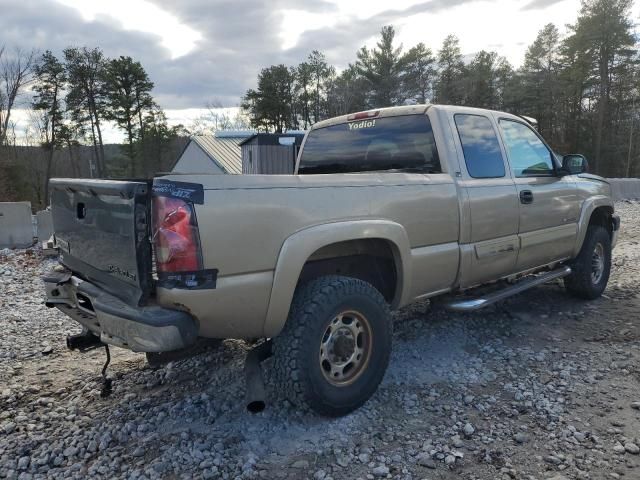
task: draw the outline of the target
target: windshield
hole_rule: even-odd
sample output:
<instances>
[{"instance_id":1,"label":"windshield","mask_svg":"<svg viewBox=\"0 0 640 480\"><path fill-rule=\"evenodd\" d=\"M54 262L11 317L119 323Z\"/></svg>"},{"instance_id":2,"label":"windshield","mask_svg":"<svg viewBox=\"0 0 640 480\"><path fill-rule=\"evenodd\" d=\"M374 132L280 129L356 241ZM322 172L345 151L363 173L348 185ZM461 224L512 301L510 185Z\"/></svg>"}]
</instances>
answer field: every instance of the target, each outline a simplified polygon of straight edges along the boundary
<instances>
[{"instance_id":1,"label":"windshield","mask_svg":"<svg viewBox=\"0 0 640 480\"><path fill-rule=\"evenodd\" d=\"M298 174L311 174L383 171L407 171L425 173L436 173L441 171L439 159L429 118L421 114L391 117L364 119L313 130L309 133L302 151Z\"/></svg>"}]
</instances>

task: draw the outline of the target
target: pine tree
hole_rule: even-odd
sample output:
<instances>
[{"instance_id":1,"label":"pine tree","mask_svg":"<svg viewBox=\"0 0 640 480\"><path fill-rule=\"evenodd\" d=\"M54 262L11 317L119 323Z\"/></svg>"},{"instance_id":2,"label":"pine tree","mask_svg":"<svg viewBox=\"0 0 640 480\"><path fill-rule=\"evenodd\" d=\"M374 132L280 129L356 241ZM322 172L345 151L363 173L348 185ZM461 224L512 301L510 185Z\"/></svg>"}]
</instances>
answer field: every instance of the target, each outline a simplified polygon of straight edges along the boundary
<instances>
[{"instance_id":1,"label":"pine tree","mask_svg":"<svg viewBox=\"0 0 640 480\"><path fill-rule=\"evenodd\" d=\"M302 118L303 129L307 129L312 124L311 115L314 94L313 93L313 68L308 62L301 62L296 68L295 76L296 82L295 95L299 113Z\"/></svg>"},{"instance_id":2,"label":"pine tree","mask_svg":"<svg viewBox=\"0 0 640 480\"><path fill-rule=\"evenodd\" d=\"M553 144L559 140L558 123L559 108L556 102L559 95L559 77L560 73L559 52L559 32L555 25L550 23L540 30L534 42L526 51L524 63L521 73L523 82L522 97L524 110L520 113L534 117L538 122L540 132Z\"/></svg>"},{"instance_id":3,"label":"pine tree","mask_svg":"<svg viewBox=\"0 0 640 480\"><path fill-rule=\"evenodd\" d=\"M406 98L406 94L402 87L406 73L407 58L402 52L402 46L394 47L395 29L391 26L384 26L381 31L381 37L376 47L371 50L364 46L357 52L356 70L365 80L368 86L369 94L368 107L385 107L402 104Z\"/></svg>"},{"instance_id":4,"label":"pine tree","mask_svg":"<svg viewBox=\"0 0 640 480\"><path fill-rule=\"evenodd\" d=\"M364 110L366 109L366 93L368 85L365 79L358 74L357 68L353 65L350 65L332 80L328 88L327 99L328 109L327 113L329 117L337 116Z\"/></svg>"},{"instance_id":5,"label":"pine tree","mask_svg":"<svg viewBox=\"0 0 640 480\"><path fill-rule=\"evenodd\" d=\"M467 68L465 72L465 98L464 103L469 106L499 110L505 105L503 98L505 89L509 81L513 71L511 66L505 58L500 56L495 52L488 52L483 50L476 55Z\"/></svg>"},{"instance_id":6,"label":"pine tree","mask_svg":"<svg viewBox=\"0 0 640 480\"><path fill-rule=\"evenodd\" d=\"M436 98L438 103L444 104L461 105L464 99L463 87L464 83L465 67L463 61L458 39L455 35L450 35L445 38L441 49L438 53L439 78L436 84Z\"/></svg>"},{"instance_id":7,"label":"pine tree","mask_svg":"<svg viewBox=\"0 0 640 480\"><path fill-rule=\"evenodd\" d=\"M406 74L404 80L404 85L406 96L415 100L417 103L424 104L428 103L432 97L434 80L436 75L435 63L435 59L431 50L422 43L419 43L408 51L406 55Z\"/></svg>"},{"instance_id":8,"label":"pine tree","mask_svg":"<svg viewBox=\"0 0 640 480\"><path fill-rule=\"evenodd\" d=\"M105 73L106 108L105 112L106 118L115 122L117 126L126 131L127 141L127 153L130 163L130 175L135 177L136 152L135 145L136 139L144 137L144 124L141 119L145 112L153 107L154 103L150 93L154 86L140 62L135 61L130 57L121 57L108 61Z\"/></svg>"},{"instance_id":9,"label":"pine tree","mask_svg":"<svg viewBox=\"0 0 640 480\"><path fill-rule=\"evenodd\" d=\"M66 96L67 107L70 111L73 121L80 124L89 123L97 166L98 176L106 175L106 169L102 131L102 122L105 116L106 105L105 86L105 72L106 60L102 52L99 48L90 49L84 46L83 48L68 48L64 50L64 54L69 85L69 89Z\"/></svg>"},{"instance_id":10,"label":"pine tree","mask_svg":"<svg viewBox=\"0 0 640 480\"><path fill-rule=\"evenodd\" d=\"M314 117L313 122L315 123L319 121L324 117L326 92L326 86L330 78L334 75L335 71L333 67L329 66L323 53L319 52L318 50L314 50L309 56L307 62L309 68L311 72L311 77L313 88L312 94L313 96L313 111Z\"/></svg>"},{"instance_id":11,"label":"pine tree","mask_svg":"<svg viewBox=\"0 0 640 480\"><path fill-rule=\"evenodd\" d=\"M297 121L294 117L292 111L295 76L286 65L275 65L264 69L259 73L257 90L248 90L243 98L242 108L249 112L251 125L258 130L269 131L280 133L297 126Z\"/></svg>"},{"instance_id":12,"label":"pine tree","mask_svg":"<svg viewBox=\"0 0 640 480\"><path fill-rule=\"evenodd\" d=\"M634 46L634 37L631 32L632 22L629 16L632 0L583 0L582 7L577 22L572 28L578 50L589 60L592 68L593 83L596 93L593 98L596 104L592 164L594 169L606 174L610 166L602 164L613 162L612 139L614 118L611 100L615 83L614 77L616 66L627 57Z\"/></svg>"},{"instance_id":13,"label":"pine tree","mask_svg":"<svg viewBox=\"0 0 640 480\"><path fill-rule=\"evenodd\" d=\"M64 110L62 102L63 92L67 79L64 66L48 49L41 57L39 62L35 63L34 72L36 82L33 88L35 94L32 105L33 109L41 115L43 147L47 152L44 193L44 200L48 205L49 193L49 181L51 173L54 152L61 140L59 136L63 126Z\"/></svg>"}]
</instances>

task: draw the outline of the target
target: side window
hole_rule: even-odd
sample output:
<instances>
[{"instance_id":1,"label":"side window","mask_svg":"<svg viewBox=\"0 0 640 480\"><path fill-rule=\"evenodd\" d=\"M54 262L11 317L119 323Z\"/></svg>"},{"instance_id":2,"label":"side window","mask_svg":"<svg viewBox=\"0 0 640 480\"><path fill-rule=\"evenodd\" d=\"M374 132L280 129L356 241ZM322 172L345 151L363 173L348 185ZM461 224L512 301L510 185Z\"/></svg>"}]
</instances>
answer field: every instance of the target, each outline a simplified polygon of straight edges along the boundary
<instances>
[{"instance_id":1,"label":"side window","mask_svg":"<svg viewBox=\"0 0 640 480\"><path fill-rule=\"evenodd\" d=\"M499 178L505 176L505 171L504 164L498 140L490 120L486 117L478 115L462 114L456 114L454 118L463 150L466 165L470 176L474 178Z\"/></svg>"},{"instance_id":2,"label":"side window","mask_svg":"<svg viewBox=\"0 0 640 480\"><path fill-rule=\"evenodd\" d=\"M507 152L510 163L516 177L537 176L546 176L554 174L554 166L551 152L536 134L536 133L527 126L519 122L502 119L499 123L504 136L505 147Z\"/></svg>"}]
</instances>

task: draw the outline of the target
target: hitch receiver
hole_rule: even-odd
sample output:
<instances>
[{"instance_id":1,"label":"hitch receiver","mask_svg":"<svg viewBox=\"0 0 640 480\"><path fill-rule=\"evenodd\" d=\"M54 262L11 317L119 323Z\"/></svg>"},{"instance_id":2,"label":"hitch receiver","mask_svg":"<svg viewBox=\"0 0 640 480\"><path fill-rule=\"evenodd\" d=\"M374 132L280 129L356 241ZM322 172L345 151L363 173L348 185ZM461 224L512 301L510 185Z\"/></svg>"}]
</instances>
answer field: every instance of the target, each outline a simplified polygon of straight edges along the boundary
<instances>
[{"instance_id":1,"label":"hitch receiver","mask_svg":"<svg viewBox=\"0 0 640 480\"><path fill-rule=\"evenodd\" d=\"M78 350L81 352L85 352L93 349L98 348L105 346L104 342L101 342L100 338L88 330L85 329L82 333L75 335L71 335L66 337L66 342L68 349L73 350Z\"/></svg>"}]
</instances>

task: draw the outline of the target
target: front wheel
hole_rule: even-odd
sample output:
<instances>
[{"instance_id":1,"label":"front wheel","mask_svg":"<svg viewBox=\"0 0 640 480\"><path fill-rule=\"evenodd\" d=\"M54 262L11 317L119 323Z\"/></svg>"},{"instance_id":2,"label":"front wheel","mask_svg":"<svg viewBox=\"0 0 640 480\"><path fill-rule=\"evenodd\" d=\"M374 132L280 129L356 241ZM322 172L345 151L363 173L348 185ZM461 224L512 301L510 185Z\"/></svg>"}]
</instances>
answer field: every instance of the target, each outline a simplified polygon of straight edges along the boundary
<instances>
[{"instance_id":1,"label":"front wheel","mask_svg":"<svg viewBox=\"0 0 640 480\"><path fill-rule=\"evenodd\" d=\"M599 297L604 291L608 282L611 266L611 239L609 233L604 227L597 225L592 225L588 227L584 242L579 254L572 263L572 274L565 278L564 283L568 291L576 297L591 300Z\"/></svg>"},{"instance_id":2,"label":"front wheel","mask_svg":"<svg viewBox=\"0 0 640 480\"><path fill-rule=\"evenodd\" d=\"M308 406L319 414L330 416L339 416L347 414L365 403L375 392L385 373L391 352L392 326L388 305L378 290L368 283L357 279L339 276L325 276L311 281L297 289L284 330L274 339L274 369L276 379L289 399L296 403Z\"/></svg>"}]
</instances>

